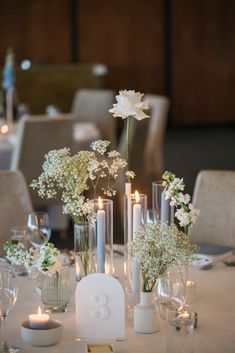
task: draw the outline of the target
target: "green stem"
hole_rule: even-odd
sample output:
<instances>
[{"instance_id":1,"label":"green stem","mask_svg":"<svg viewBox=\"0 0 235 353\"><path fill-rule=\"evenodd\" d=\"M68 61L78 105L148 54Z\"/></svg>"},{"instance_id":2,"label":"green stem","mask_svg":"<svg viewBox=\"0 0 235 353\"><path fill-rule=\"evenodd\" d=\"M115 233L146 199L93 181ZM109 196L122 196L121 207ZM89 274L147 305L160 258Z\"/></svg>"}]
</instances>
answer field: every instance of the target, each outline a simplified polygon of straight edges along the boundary
<instances>
[{"instance_id":1,"label":"green stem","mask_svg":"<svg viewBox=\"0 0 235 353\"><path fill-rule=\"evenodd\" d=\"M128 116L126 119L126 135L125 152L125 158L127 162L127 170L129 170L129 166L130 146L130 142L131 126L131 116ZM129 182L131 181L129 176L127 179L128 183Z\"/></svg>"}]
</instances>

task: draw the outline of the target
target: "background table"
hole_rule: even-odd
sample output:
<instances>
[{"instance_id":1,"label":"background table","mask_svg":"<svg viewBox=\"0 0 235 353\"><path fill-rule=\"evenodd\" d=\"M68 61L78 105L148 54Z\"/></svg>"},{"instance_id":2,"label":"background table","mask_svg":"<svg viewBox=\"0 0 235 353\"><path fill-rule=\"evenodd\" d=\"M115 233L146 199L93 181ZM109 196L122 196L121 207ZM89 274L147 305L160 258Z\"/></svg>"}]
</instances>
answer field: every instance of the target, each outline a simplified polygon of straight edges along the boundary
<instances>
[{"instance_id":1,"label":"background table","mask_svg":"<svg viewBox=\"0 0 235 353\"><path fill-rule=\"evenodd\" d=\"M193 305L199 316L199 326L194 332L195 353L234 353L235 345L235 267L226 267L222 262L218 262L211 270L201 270L194 268L190 268L189 275L189 279L196 281L197 285L198 295L197 301ZM27 278L19 278L20 282L20 289L18 299L14 308L7 320L7 336L9 343L14 344L21 348L22 352L29 353L49 352L84 353L84 344L76 340L75 310L74 301L75 275L73 269L72 271L71 302L67 313L57 314L51 314L51 318L61 320L64 326L64 334L62 339L57 345L49 347L33 347L22 341L20 334L20 323L27 319L30 313L36 313L39 305L41 306L40 297L35 290L35 282ZM154 334L138 334L133 329L132 320L127 320L126 325L126 337L125 341L116 342L116 351L120 353L166 353L165 340L165 322L159 319L160 330ZM118 261L120 264L120 257Z\"/></svg>"}]
</instances>

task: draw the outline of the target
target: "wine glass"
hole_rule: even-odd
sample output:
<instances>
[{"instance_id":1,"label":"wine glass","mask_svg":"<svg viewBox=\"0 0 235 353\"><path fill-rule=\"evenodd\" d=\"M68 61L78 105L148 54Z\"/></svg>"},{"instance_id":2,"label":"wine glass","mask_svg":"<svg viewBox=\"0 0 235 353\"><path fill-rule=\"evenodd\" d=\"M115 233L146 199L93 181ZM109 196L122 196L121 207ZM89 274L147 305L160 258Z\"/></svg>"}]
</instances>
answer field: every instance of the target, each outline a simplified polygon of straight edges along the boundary
<instances>
[{"instance_id":1,"label":"wine glass","mask_svg":"<svg viewBox=\"0 0 235 353\"><path fill-rule=\"evenodd\" d=\"M164 275L157 280L154 290L154 299L155 305L158 310L159 314L163 320L166 320L166 312L168 307L171 306L179 307L185 304L185 275L181 267L177 268L178 267L173 267L164 273Z\"/></svg>"},{"instance_id":2,"label":"wine glass","mask_svg":"<svg viewBox=\"0 0 235 353\"><path fill-rule=\"evenodd\" d=\"M6 342L4 335L6 322L6 318L15 304L17 299L18 291L18 282L13 270L8 267L1 267L0 272L0 308L1 330L1 335L2 341L0 341L0 352L11 353L18 352L19 348L13 346L9 346Z\"/></svg>"},{"instance_id":3,"label":"wine glass","mask_svg":"<svg viewBox=\"0 0 235 353\"><path fill-rule=\"evenodd\" d=\"M51 234L51 230L49 224L49 218L47 213L45 212L31 212L28 217L27 228L28 226L29 232L29 240L32 245L39 250L42 246L46 245L50 238Z\"/></svg>"}]
</instances>

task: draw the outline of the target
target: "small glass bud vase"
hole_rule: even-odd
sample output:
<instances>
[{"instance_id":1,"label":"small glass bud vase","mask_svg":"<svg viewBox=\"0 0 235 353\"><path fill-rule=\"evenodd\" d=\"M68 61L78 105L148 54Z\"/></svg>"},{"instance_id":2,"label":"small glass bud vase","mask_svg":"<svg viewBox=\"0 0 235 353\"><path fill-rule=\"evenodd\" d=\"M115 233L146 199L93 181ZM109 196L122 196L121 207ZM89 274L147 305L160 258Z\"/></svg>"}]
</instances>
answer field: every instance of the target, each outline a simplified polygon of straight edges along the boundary
<instances>
[{"instance_id":1,"label":"small glass bud vase","mask_svg":"<svg viewBox=\"0 0 235 353\"><path fill-rule=\"evenodd\" d=\"M101 273L105 273L113 276L113 201L108 199L103 199L99 198L94 200L94 210L96 214L96 272Z\"/></svg>"},{"instance_id":2,"label":"small glass bud vase","mask_svg":"<svg viewBox=\"0 0 235 353\"><path fill-rule=\"evenodd\" d=\"M153 333L157 331L157 329L158 331L156 310L154 305L153 302L152 292L141 292L140 297L140 303L134 306L134 328L136 332L148 334L146 333Z\"/></svg>"},{"instance_id":3,"label":"small glass bud vase","mask_svg":"<svg viewBox=\"0 0 235 353\"><path fill-rule=\"evenodd\" d=\"M77 282L83 277L91 273L96 273L96 258L95 260L96 252L95 226L87 222L83 223L74 224L74 248L75 258L76 272L76 276Z\"/></svg>"},{"instance_id":4,"label":"small glass bud vase","mask_svg":"<svg viewBox=\"0 0 235 353\"><path fill-rule=\"evenodd\" d=\"M68 304L70 299L70 288L69 271L69 267L64 267L59 270L53 273L44 274L42 277L41 299L44 307L45 312L63 312L67 311Z\"/></svg>"}]
</instances>

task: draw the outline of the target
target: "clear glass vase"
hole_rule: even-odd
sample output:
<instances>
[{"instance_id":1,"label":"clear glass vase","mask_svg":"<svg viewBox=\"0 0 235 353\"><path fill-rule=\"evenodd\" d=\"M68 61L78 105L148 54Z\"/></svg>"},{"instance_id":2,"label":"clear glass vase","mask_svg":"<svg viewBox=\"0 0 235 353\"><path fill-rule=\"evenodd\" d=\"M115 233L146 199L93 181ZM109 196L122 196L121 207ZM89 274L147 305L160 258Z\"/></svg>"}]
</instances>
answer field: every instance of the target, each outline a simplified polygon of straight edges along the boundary
<instances>
[{"instance_id":1,"label":"clear glass vase","mask_svg":"<svg viewBox=\"0 0 235 353\"><path fill-rule=\"evenodd\" d=\"M185 304L186 298L186 285L187 281L188 265L182 265L180 266L173 266L167 269L163 276L158 279L155 286L154 291L154 298L155 304L162 319L166 320L166 311L169 306L173 306L178 307Z\"/></svg>"},{"instance_id":2,"label":"clear glass vase","mask_svg":"<svg viewBox=\"0 0 235 353\"><path fill-rule=\"evenodd\" d=\"M84 223L74 224L74 250L75 256L76 274L76 278L78 282L79 280L90 273L96 272L96 243L95 230L95 226L88 223Z\"/></svg>"},{"instance_id":3,"label":"clear glass vase","mask_svg":"<svg viewBox=\"0 0 235 353\"><path fill-rule=\"evenodd\" d=\"M47 312L63 312L67 311L68 304L70 299L70 289L69 272L69 268L65 267L59 270L52 274L45 274L42 279L41 298L44 305L44 310Z\"/></svg>"}]
</instances>

